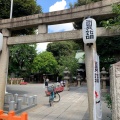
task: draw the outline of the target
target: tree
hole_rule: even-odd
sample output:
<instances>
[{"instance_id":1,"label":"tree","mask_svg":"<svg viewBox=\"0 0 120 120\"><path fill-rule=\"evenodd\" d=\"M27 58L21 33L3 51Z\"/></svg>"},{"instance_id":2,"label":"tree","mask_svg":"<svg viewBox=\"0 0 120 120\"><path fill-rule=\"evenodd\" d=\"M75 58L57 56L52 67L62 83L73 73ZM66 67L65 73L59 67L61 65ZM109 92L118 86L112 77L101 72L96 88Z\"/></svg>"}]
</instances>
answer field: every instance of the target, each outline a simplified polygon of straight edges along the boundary
<instances>
[{"instance_id":1,"label":"tree","mask_svg":"<svg viewBox=\"0 0 120 120\"><path fill-rule=\"evenodd\" d=\"M101 58L100 61L101 61L101 65L106 67L108 69L110 64L112 64L116 62L120 61L120 54L119 56L120 50L120 36L116 36L114 37L102 38L102 41L101 39L100 41L101 38L98 38L97 45L98 52ZM119 4L115 4L111 7L113 8L113 12L117 15L115 17L108 20L104 21L101 22L103 26L107 29L112 29L112 26L114 26L113 30L114 29L120 29L119 24L120 26L120 6ZM102 52L101 49L101 48L103 48Z\"/></svg>"},{"instance_id":2,"label":"tree","mask_svg":"<svg viewBox=\"0 0 120 120\"><path fill-rule=\"evenodd\" d=\"M70 4L70 8L73 8L84 5L95 2L102 1L100 0L76 0L78 1L73 4ZM75 29L81 29L82 27L82 21L77 21L79 22L74 22L73 25ZM87 17L86 15L85 17Z\"/></svg>"},{"instance_id":3,"label":"tree","mask_svg":"<svg viewBox=\"0 0 120 120\"><path fill-rule=\"evenodd\" d=\"M36 55L36 45L34 44L28 45L30 44L27 44L23 45L15 45L11 47L10 48L10 60L9 69L9 73L13 72L16 73L16 72L19 73L20 76L24 76L30 74L31 70L31 68L30 64L31 64L33 60ZM13 18L18 17L26 16L41 13L42 11L42 10L41 6L37 5L36 0L14 0L13 7ZM10 14L11 0L0 0L0 6L3 6L1 7L0 8L0 19L9 19ZM13 35L16 36L30 34L35 34L35 29L37 28L23 28L25 29L11 31L12 33L12 37ZM27 71L22 72L23 70L24 67Z\"/></svg>"},{"instance_id":4,"label":"tree","mask_svg":"<svg viewBox=\"0 0 120 120\"><path fill-rule=\"evenodd\" d=\"M120 59L120 54L119 56L120 50L120 37L116 36L116 37L99 38L97 40L97 51L100 57L101 68L104 67L108 70L110 65L110 64L114 64L114 63L119 61Z\"/></svg>"},{"instance_id":5,"label":"tree","mask_svg":"<svg viewBox=\"0 0 120 120\"><path fill-rule=\"evenodd\" d=\"M33 72L38 72L45 73L49 74L47 73L54 74L56 73L57 65L58 65L56 60L52 54L53 53L49 52L45 51L46 52L39 53L35 58L33 62Z\"/></svg>"},{"instance_id":6,"label":"tree","mask_svg":"<svg viewBox=\"0 0 120 120\"><path fill-rule=\"evenodd\" d=\"M42 12L42 10L41 6L37 5L36 0L14 0L13 9L13 18L16 17L26 16L28 15L37 14L41 12ZM8 19L10 15L11 0L0 0L0 6L3 6L1 7L0 8L0 18L4 19Z\"/></svg>"},{"instance_id":7,"label":"tree","mask_svg":"<svg viewBox=\"0 0 120 120\"><path fill-rule=\"evenodd\" d=\"M32 45L28 44L23 44L21 45L15 45L11 47L10 48L10 54L9 69L9 73L15 73L20 77L24 77L30 74L32 69L31 63L32 65L35 55L36 57L36 52L35 47L36 49L36 44L30 44Z\"/></svg>"},{"instance_id":8,"label":"tree","mask_svg":"<svg viewBox=\"0 0 120 120\"><path fill-rule=\"evenodd\" d=\"M93 2L97 2L102 0L77 0L77 2L75 2L72 6L72 7L76 7L88 4Z\"/></svg>"},{"instance_id":9,"label":"tree","mask_svg":"<svg viewBox=\"0 0 120 120\"><path fill-rule=\"evenodd\" d=\"M36 0L14 0L13 9L13 18L18 17L31 15L41 13L42 11L42 10L41 6L37 5ZM11 0L0 0L0 6L3 6L1 7L0 8L0 19L9 19L10 14L10 10ZM37 28L31 28L27 29L29 28L24 28L24 29L12 31L12 35L15 35L13 36L18 35L33 34L36 32L34 30Z\"/></svg>"},{"instance_id":10,"label":"tree","mask_svg":"<svg viewBox=\"0 0 120 120\"><path fill-rule=\"evenodd\" d=\"M47 47L47 51L52 52L54 56L56 59L56 60L60 60L58 59L62 56L67 56L71 55L71 52L72 54L74 50L78 50L79 49L79 45L72 41L63 41L59 42L49 43Z\"/></svg>"},{"instance_id":11,"label":"tree","mask_svg":"<svg viewBox=\"0 0 120 120\"><path fill-rule=\"evenodd\" d=\"M120 55L118 54L120 51L120 46L119 48L120 44L119 46L120 42L120 37L116 36L118 37L113 37L101 38L97 38L97 51L100 56L100 65L102 69L102 67L106 67L106 69L108 69L110 64L112 64L118 61L119 59L120 61ZM104 26L106 28L111 28L111 26L118 25L120 24L120 5L118 4L114 4L113 6L112 4L113 10L113 12L117 15L113 18L108 19L110 20L104 20L103 18L103 21L95 21L97 22L97 26L102 27ZM87 4L88 3L100 1L101 0L78 0L73 6L75 7L80 6L84 4ZM75 29L81 29L82 27L82 21L74 23L74 25L73 25ZM83 42L79 42L79 45L80 43L82 47L83 46ZM119 27L114 28L117 29L119 29ZM78 43L77 41L76 43Z\"/></svg>"},{"instance_id":12,"label":"tree","mask_svg":"<svg viewBox=\"0 0 120 120\"><path fill-rule=\"evenodd\" d=\"M79 67L78 61L75 57L75 54L71 54L73 55L65 56L61 56L58 62L58 67L59 75L62 76L63 76L63 71L64 71L66 67L68 68L71 74L72 75L76 75L76 71Z\"/></svg>"},{"instance_id":13,"label":"tree","mask_svg":"<svg viewBox=\"0 0 120 120\"><path fill-rule=\"evenodd\" d=\"M101 21L101 23L105 28L110 29L111 29L112 26L116 26L115 29L119 29L120 28L119 24L120 26L120 4L113 4L112 7L113 14L114 13L117 15L115 17L104 21Z\"/></svg>"},{"instance_id":14,"label":"tree","mask_svg":"<svg viewBox=\"0 0 120 120\"><path fill-rule=\"evenodd\" d=\"M76 50L80 49L79 45L77 44L73 41L63 41L61 42L57 42L56 44L56 42L48 44L47 49L47 51L52 52L58 63L58 67L57 69L59 76L63 76L63 72L66 67L68 67L69 71L70 69L71 75L75 75L76 74L76 70L79 66L78 61L79 60L75 59L75 54Z\"/></svg>"}]
</instances>

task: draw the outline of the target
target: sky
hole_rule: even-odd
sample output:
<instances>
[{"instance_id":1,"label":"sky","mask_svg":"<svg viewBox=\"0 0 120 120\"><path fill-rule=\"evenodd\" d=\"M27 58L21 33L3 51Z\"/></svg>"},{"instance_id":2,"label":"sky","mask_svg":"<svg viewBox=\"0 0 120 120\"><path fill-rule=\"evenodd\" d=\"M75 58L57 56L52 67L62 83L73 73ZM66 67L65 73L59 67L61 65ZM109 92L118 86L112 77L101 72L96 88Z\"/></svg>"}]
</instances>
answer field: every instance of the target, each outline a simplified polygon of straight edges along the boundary
<instances>
[{"instance_id":1,"label":"sky","mask_svg":"<svg viewBox=\"0 0 120 120\"><path fill-rule=\"evenodd\" d=\"M69 8L69 3L73 3L77 1L78 0L37 0L37 4L41 6L42 8L43 13L51 12L56 11L67 9ZM58 32L65 31L73 30L74 29L72 23L68 23L64 24L54 25L48 26L48 33ZM48 43L38 43L37 46L37 52L41 52L45 51Z\"/></svg>"}]
</instances>

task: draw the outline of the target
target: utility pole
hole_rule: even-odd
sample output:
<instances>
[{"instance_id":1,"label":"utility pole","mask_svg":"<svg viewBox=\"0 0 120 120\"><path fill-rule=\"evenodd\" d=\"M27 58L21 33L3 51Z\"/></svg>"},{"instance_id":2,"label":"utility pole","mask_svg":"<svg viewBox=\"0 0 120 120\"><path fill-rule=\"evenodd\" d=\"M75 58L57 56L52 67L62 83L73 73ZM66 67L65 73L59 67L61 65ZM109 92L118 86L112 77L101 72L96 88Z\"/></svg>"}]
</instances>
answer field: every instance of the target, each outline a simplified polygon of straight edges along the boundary
<instances>
[{"instance_id":1,"label":"utility pole","mask_svg":"<svg viewBox=\"0 0 120 120\"><path fill-rule=\"evenodd\" d=\"M10 19L12 19L13 7L13 0L11 0L11 6L10 15Z\"/></svg>"}]
</instances>

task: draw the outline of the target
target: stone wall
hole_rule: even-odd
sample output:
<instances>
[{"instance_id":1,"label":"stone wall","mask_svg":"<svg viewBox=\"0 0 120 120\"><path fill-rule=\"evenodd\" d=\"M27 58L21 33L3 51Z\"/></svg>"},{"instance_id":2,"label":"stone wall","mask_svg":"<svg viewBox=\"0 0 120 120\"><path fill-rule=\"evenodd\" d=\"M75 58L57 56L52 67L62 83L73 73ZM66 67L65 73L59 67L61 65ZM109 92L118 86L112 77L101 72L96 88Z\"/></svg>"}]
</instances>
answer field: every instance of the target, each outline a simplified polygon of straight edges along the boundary
<instances>
[{"instance_id":1,"label":"stone wall","mask_svg":"<svg viewBox=\"0 0 120 120\"><path fill-rule=\"evenodd\" d=\"M120 120L120 62L117 63L112 65L110 69L110 86L111 86L110 90L112 101L112 120Z\"/></svg>"}]
</instances>

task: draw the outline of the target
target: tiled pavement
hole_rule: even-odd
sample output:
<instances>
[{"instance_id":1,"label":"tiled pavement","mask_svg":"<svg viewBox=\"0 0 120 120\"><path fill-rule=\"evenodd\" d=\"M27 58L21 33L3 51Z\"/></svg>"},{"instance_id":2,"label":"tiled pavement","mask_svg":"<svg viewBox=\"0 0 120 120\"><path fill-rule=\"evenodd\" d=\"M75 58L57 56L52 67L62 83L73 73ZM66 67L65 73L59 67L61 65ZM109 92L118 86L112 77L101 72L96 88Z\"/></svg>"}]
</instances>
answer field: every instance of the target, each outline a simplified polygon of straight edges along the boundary
<instances>
[{"instance_id":1,"label":"tiled pavement","mask_svg":"<svg viewBox=\"0 0 120 120\"><path fill-rule=\"evenodd\" d=\"M64 91L60 93L61 98L60 102L54 103L52 107L49 106L48 99L50 99L43 94L39 97L38 95L38 97L40 100L37 106L26 111L28 114L28 120L89 120L88 108L88 104L87 89L86 85L84 85L80 87L72 87L71 86L70 91ZM103 101L103 120L111 120L106 116L110 115L110 110L107 108L105 103ZM37 90L37 85L33 85L35 91L35 87ZM31 84L30 86L32 86Z\"/></svg>"}]
</instances>

